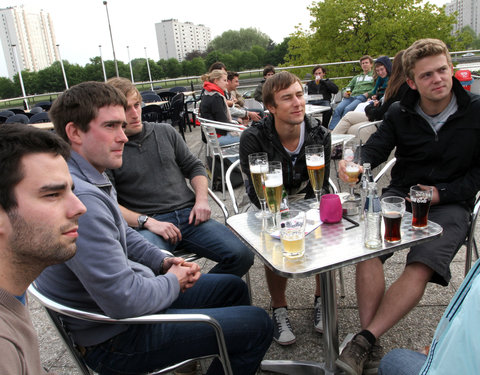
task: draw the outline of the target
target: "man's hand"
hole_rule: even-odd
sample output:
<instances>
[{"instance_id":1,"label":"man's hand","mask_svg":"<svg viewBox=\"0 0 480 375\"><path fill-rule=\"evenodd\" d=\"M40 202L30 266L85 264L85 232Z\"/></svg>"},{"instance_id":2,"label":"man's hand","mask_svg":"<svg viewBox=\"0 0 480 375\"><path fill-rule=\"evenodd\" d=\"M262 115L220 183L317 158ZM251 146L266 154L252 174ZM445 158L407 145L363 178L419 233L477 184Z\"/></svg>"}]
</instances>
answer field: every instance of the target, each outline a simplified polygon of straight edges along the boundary
<instances>
[{"instance_id":1,"label":"man's hand","mask_svg":"<svg viewBox=\"0 0 480 375\"><path fill-rule=\"evenodd\" d=\"M175 244L183 239L180 231L174 224L167 222L162 222L155 219L151 217L149 217L148 221L145 223L144 228L160 236L164 239L172 244Z\"/></svg>"},{"instance_id":2,"label":"man's hand","mask_svg":"<svg viewBox=\"0 0 480 375\"><path fill-rule=\"evenodd\" d=\"M351 183L349 181L349 177L346 173L346 168L347 162L344 160L340 160L338 165L339 167L338 174L340 179L345 182L347 183ZM359 175L363 173L363 168L362 166L358 166L360 167L360 171Z\"/></svg>"},{"instance_id":3,"label":"man's hand","mask_svg":"<svg viewBox=\"0 0 480 375\"><path fill-rule=\"evenodd\" d=\"M261 119L260 115L256 112L248 111L247 114L248 118L252 120L253 121L260 121Z\"/></svg>"},{"instance_id":4,"label":"man's hand","mask_svg":"<svg viewBox=\"0 0 480 375\"><path fill-rule=\"evenodd\" d=\"M179 261L172 261L169 268L167 272L175 274L179 282L180 286L180 290L183 292L192 287L201 276L200 269L197 263L190 262L186 262L181 258L167 258L164 263L164 269L165 267L165 263L171 259L181 259L182 261L180 264Z\"/></svg>"},{"instance_id":5,"label":"man's hand","mask_svg":"<svg viewBox=\"0 0 480 375\"><path fill-rule=\"evenodd\" d=\"M208 206L208 201L199 201L197 200L191 211L189 218L189 224L193 224L192 223L196 226L210 219L211 214L211 210L209 204Z\"/></svg>"},{"instance_id":6,"label":"man's hand","mask_svg":"<svg viewBox=\"0 0 480 375\"><path fill-rule=\"evenodd\" d=\"M429 186L425 185L417 184L421 189L422 190L427 190L430 188L434 189L433 190L432 195L431 205L435 205L440 203L440 199L438 189L434 186ZM410 202L411 202L411 200L409 196L405 199Z\"/></svg>"}]
</instances>

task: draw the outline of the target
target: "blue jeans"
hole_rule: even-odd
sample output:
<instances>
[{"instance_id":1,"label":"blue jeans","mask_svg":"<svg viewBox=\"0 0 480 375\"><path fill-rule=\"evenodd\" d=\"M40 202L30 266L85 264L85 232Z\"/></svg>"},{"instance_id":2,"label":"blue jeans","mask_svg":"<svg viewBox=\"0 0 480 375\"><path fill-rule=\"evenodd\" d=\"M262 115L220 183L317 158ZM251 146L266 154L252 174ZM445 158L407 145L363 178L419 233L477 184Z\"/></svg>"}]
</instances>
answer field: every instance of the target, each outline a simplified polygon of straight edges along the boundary
<instances>
[{"instance_id":1,"label":"blue jeans","mask_svg":"<svg viewBox=\"0 0 480 375\"><path fill-rule=\"evenodd\" d=\"M358 104L365 102L368 99L363 95L359 95L354 97L344 98L336 107L329 125L329 130L333 130L344 115L349 112L354 110Z\"/></svg>"},{"instance_id":2,"label":"blue jeans","mask_svg":"<svg viewBox=\"0 0 480 375\"><path fill-rule=\"evenodd\" d=\"M165 312L171 314L205 314L217 320L222 328L232 368L234 374L254 374L271 343L273 334L273 324L268 314L261 308L250 306L247 285L238 277L231 275L218 275L208 274L201 276L195 286L182 293ZM213 329L206 324L194 323L182 323L180 324L146 324L130 325L126 331L101 344L87 348L85 359L89 367L101 374L136 374L148 372L192 358L218 353L217 343ZM221 363L216 358L208 370L208 374L223 374Z\"/></svg>"},{"instance_id":3,"label":"blue jeans","mask_svg":"<svg viewBox=\"0 0 480 375\"><path fill-rule=\"evenodd\" d=\"M382 358L378 371L378 375L418 375L424 364L427 357L424 354L406 349L394 349Z\"/></svg>"},{"instance_id":4,"label":"blue jeans","mask_svg":"<svg viewBox=\"0 0 480 375\"><path fill-rule=\"evenodd\" d=\"M218 139L220 146L223 146L232 144L237 143L240 141L240 137L238 136L233 136L229 133L225 135L218 138Z\"/></svg>"},{"instance_id":5,"label":"blue jeans","mask_svg":"<svg viewBox=\"0 0 480 375\"><path fill-rule=\"evenodd\" d=\"M157 220L174 224L181 232L182 236L182 240L176 244L172 244L164 239L160 236L147 230L140 230L139 233L143 235L147 240L160 248L173 252L177 246L196 254L218 262L209 273L226 273L241 276L248 272L254 261L254 254L238 237L224 225L212 219L209 220L196 226L188 223L191 207L178 210L163 214L158 214L151 216Z\"/></svg>"}]
</instances>

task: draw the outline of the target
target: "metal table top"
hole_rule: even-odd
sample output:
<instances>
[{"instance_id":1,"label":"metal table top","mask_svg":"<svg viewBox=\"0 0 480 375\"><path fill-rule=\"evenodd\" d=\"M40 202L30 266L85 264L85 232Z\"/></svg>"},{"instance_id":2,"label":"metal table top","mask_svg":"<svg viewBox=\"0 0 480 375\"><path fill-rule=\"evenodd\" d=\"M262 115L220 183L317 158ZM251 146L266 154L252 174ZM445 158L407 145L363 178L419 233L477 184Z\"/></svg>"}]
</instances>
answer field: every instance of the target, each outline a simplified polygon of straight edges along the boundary
<instances>
[{"instance_id":1,"label":"metal table top","mask_svg":"<svg viewBox=\"0 0 480 375\"><path fill-rule=\"evenodd\" d=\"M269 234L262 230L262 220L255 217L255 212L248 212L233 216L227 219L228 226L251 247L267 266L278 275L290 278L300 278L335 269L406 248L439 237L442 233L442 227L434 222L428 221L428 229L422 230L412 230L411 225L411 214L407 212L402 219L401 230L402 241L395 243L388 243L383 240L381 248L373 250L365 247L363 243L364 227L363 220L358 227L344 219L338 224L322 224L306 236L305 243L305 255L297 259L288 259L282 255L282 246L280 240L273 237ZM312 200L294 202L290 205L292 209L299 209L307 211L307 220L320 220L318 212L310 211L308 206ZM382 221L382 233L384 233L384 226ZM352 218L358 221L357 217Z\"/></svg>"}]
</instances>

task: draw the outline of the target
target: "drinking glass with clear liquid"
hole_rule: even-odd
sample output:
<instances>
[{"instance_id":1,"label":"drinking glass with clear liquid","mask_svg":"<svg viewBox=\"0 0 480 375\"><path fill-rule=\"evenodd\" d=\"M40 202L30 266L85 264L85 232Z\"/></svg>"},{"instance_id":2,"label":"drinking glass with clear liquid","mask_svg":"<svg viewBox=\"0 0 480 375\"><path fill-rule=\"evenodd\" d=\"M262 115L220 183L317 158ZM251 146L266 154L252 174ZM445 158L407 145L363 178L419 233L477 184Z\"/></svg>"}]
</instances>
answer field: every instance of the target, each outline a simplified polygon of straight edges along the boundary
<instances>
[{"instance_id":1,"label":"drinking glass with clear liquid","mask_svg":"<svg viewBox=\"0 0 480 375\"><path fill-rule=\"evenodd\" d=\"M319 209L322 188L324 180L325 170L325 166L324 149L323 145L311 145L305 147L305 153L307 169L311 185L315 193L316 201L310 205L310 208Z\"/></svg>"},{"instance_id":2,"label":"drinking glass with clear liquid","mask_svg":"<svg viewBox=\"0 0 480 375\"><path fill-rule=\"evenodd\" d=\"M249 160L249 165L251 176L255 191L260 203L261 207L261 211L256 213L255 216L258 218L263 218L271 215L267 209L264 188L264 181L265 175L268 170L268 155L264 152L260 153L253 153L248 156Z\"/></svg>"},{"instance_id":3,"label":"drinking glass with clear liquid","mask_svg":"<svg viewBox=\"0 0 480 375\"><path fill-rule=\"evenodd\" d=\"M268 171L265 173L264 178L265 196L268 208L271 213L273 217L273 224L275 229L279 228L278 224L278 220L280 213L280 208L282 200L283 186L283 181L282 166L281 162L277 161L269 161L268 164Z\"/></svg>"}]
</instances>

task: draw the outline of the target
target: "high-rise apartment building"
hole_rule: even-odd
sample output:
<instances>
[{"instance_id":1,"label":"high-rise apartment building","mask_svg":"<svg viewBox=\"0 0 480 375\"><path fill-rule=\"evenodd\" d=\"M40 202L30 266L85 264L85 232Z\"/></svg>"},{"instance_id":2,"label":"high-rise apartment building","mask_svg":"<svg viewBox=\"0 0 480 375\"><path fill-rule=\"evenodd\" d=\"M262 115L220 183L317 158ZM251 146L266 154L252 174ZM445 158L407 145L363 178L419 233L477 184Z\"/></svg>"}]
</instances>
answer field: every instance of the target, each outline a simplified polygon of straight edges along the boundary
<instances>
[{"instance_id":1,"label":"high-rise apartment building","mask_svg":"<svg viewBox=\"0 0 480 375\"><path fill-rule=\"evenodd\" d=\"M51 65L54 61L59 60L54 31L50 14L42 10L37 11L23 6L16 6L0 9L0 38L7 67L10 79L19 72L15 61L15 54L13 46L16 46L18 64L21 70L39 71Z\"/></svg>"},{"instance_id":2,"label":"high-rise apartment building","mask_svg":"<svg viewBox=\"0 0 480 375\"><path fill-rule=\"evenodd\" d=\"M480 33L480 0L455 0L446 4L445 11L447 15L450 15L457 11L457 22L454 26L454 31L460 30L466 26L470 26L474 30L477 35Z\"/></svg>"},{"instance_id":3,"label":"high-rise apartment building","mask_svg":"<svg viewBox=\"0 0 480 375\"><path fill-rule=\"evenodd\" d=\"M181 62L188 53L197 50L202 52L206 50L208 45L211 40L211 29L203 25L195 25L190 22L180 22L175 19L169 19L155 24L159 55L160 59L167 59L174 58Z\"/></svg>"}]
</instances>

